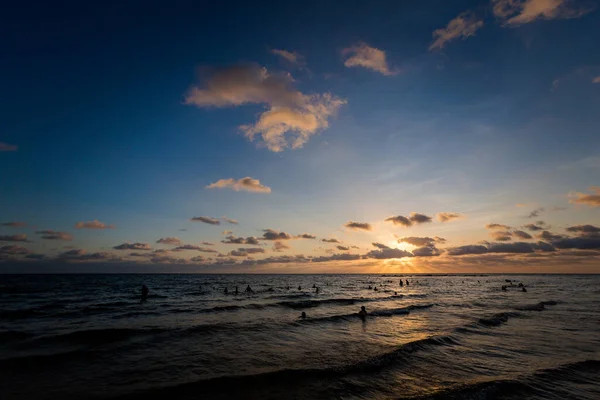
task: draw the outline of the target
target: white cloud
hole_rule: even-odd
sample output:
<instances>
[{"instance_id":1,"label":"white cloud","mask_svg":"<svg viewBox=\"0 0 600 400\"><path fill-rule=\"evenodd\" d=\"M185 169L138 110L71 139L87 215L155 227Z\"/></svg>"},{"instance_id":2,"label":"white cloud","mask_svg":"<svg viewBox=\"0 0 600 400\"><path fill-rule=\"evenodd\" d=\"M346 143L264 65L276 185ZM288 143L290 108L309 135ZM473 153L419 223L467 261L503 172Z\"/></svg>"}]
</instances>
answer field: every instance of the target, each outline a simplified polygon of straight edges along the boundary
<instances>
[{"instance_id":1,"label":"white cloud","mask_svg":"<svg viewBox=\"0 0 600 400\"><path fill-rule=\"evenodd\" d=\"M359 42L359 43L351 47L342 50L342 55L349 56L343 64L347 67L364 67L381 73L384 75L394 75L399 73L400 71L396 69L390 69L386 57L385 51L372 47L363 42Z\"/></svg>"},{"instance_id":2,"label":"white cloud","mask_svg":"<svg viewBox=\"0 0 600 400\"><path fill-rule=\"evenodd\" d=\"M240 129L250 141L260 137L264 145L271 151L280 152L287 148L297 149L302 147L310 138L329 125L329 120L346 101L329 93L307 95L293 88L294 79L288 74L273 74L258 65L242 65L229 67L216 71L206 79L203 86L192 86L185 95L185 103L203 108L214 107L238 106L246 104L265 104L268 109L261 113L256 124L241 125Z\"/></svg>"},{"instance_id":3,"label":"white cloud","mask_svg":"<svg viewBox=\"0 0 600 400\"><path fill-rule=\"evenodd\" d=\"M469 12L463 12L448 23L447 27L438 29L433 32L434 41L429 48L430 51L443 48L448 42L461 37L464 39L475 35L476 31L480 29L484 24L482 19L478 17L473 13Z\"/></svg>"},{"instance_id":4,"label":"white cloud","mask_svg":"<svg viewBox=\"0 0 600 400\"><path fill-rule=\"evenodd\" d=\"M506 25L511 25L516 26L532 22L538 19L556 19L577 18L591 11L591 8L574 8L570 7L571 0L492 0L494 15L504 21Z\"/></svg>"},{"instance_id":5,"label":"white cloud","mask_svg":"<svg viewBox=\"0 0 600 400\"><path fill-rule=\"evenodd\" d=\"M84 228L89 229L113 229L116 227L113 225L107 225L97 220L93 220L93 221L82 222L78 222L75 226L75 228L80 229Z\"/></svg>"},{"instance_id":6,"label":"white cloud","mask_svg":"<svg viewBox=\"0 0 600 400\"><path fill-rule=\"evenodd\" d=\"M280 49L272 49L271 53L281 57L289 63L299 67L305 67L306 63L304 56L297 52L290 52L286 50Z\"/></svg>"},{"instance_id":7,"label":"white cloud","mask_svg":"<svg viewBox=\"0 0 600 400\"><path fill-rule=\"evenodd\" d=\"M600 76L596 76L598 77L593 78L592 82L595 83L600 83Z\"/></svg>"},{"instance_id":8,"label":"white cloud","mask_svg":"<svg viewBox=\"0 0 600 400\"><path fill-rule=\"evenodd\" d=\"M271 188L265 185L261 184L258 179L254 179L250 177L246 177L238 180L231 178L225 179L221 179L205 187L209 189L220 188L227 188L231 189L235 191L244 191L262 193L271 193Z\"/></svg>"}]
</instances>

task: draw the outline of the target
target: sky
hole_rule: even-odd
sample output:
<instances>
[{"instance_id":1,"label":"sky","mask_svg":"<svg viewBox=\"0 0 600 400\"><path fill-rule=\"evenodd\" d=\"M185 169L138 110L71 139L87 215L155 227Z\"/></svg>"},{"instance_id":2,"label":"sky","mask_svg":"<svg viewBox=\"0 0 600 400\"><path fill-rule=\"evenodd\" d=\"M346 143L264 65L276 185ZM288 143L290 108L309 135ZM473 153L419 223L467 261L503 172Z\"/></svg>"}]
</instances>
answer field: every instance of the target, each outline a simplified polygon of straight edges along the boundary
<instances>
[{"instance_id":1,"label":"sky","mask_svg":"<svg viewBox=\"0 0 600 400\"><path fill-rule=\"evenodd\" d=\"M0 88L0 273L41 272L407 273L600 273L600 2L583 0L474 0L267 2L128 1L91 4L76 2L9 4L0 16Z\"/></svg>"}]
</instances>

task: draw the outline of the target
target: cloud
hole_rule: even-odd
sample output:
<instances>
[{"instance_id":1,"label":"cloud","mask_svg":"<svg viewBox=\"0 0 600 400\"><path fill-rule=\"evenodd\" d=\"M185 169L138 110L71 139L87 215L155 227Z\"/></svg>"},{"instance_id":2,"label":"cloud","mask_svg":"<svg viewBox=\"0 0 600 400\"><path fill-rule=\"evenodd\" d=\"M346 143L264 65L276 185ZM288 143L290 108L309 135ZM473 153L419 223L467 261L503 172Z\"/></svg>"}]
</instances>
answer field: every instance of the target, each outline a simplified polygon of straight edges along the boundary
<instances>
[{"instance_id":1,"label":"cloud","mask_svg":"<svg viewBox=\"0 0 600 400\"><path fill-rule=\"evenodd\" d=\"M201 244L208 246L214 246L214 243L205 241L204 240Z\"/></svg>"},{"instance_id":2,"label":"cloud","mask_svg":"<svg viewBox=\"0 0 600 400\"><path fill-rule=\"evenodd\" d=\"M213 249L203 247L196 245L185 244L180 246L179 246L174 249L175 251L190 250L198 251L202 252L211 253L217 253L217 251Z\"/></svg>"},{"instance_id":3,"label":"cloud","mask_svg":"<svg viewBox=\"0 0 600 400\"><path fill-rule=\"evenodd\" d=\"M592 82L595 83L600 83L600 76L596 76L598 77L593 78Z\"/></svg>"},{"instance_id":4,"label":"cloud","mask_svg":"<svg viewBox=\"0 0 600 400\"><path fill-rule=\"evenodd\" d=\"M265 253L264 252L266 251L262 248L239 248L236 250L234 250L229 253L231 256L238 257L245 257L251 254Z\"/></svg>"},{"instance_id":5,"label":"cloud","mask_svg":"<svg viewBox=\"0 0 600 400\"><path fill-rule=\"evenodd\" d=\"M459 213L445 212L441 212L436 214L437 220L443 223L445 222L449 222L454 220L464 218L464 215Z\"/></svg>"},{"instance_id":6,"label":"cloud","mask_svg":"<svg viewBox=\"0 0 600 400\"><path fill-rule=\"evenodd\" d=\"M396 69L390 69L386 57L385 51L372 47L362 41L353 46L342 50L342 55L347 57L344 63L345 67L362 67L376 71L388 76L398 74L400 71Z\"/></svg>"},{"instance_id":7,"label":"cloud","mask_svg":"<svg viewBox=\"0 0 600 400\"><path fill-rule=\"evenodd\" d=\"M52 230L42 230L40 231L36 231L36 234L40 234L42 239L53 240L60 240L71 241L73 238L71 234L63 232L59 232Z\"/></svg>"},{"instance_id":8,"label":"cloud","mask_svg":"<svg viewBox=\"0 0 600 400\"><path fill-rule=\"evenodd\" d=\"M349 251L350 249L350 248L345 246L337 245L336 248L341 251Z\"/></svg>"},{"instance_id":9,"label":"cloud","mask_svg":"<svg viewBox=\"0 0 600 400\"><path fill-rule=\"evenodd\" d=\"M408 227L412 226L412 223L409 218L402 216L392 216L394 217L390 217L385 220L387 222L391 222L395 225L400 225Z\"/></svg>"},{"instance_id":10,"label":"cloud","mask_svg":"<svg viewBox=\"0 0 600 400\"><path fill-rule=\"evenodd\" d=\"M140 250L147 251L152 250L151 246L148 244L135 242L137 243L124 243L120 245L114 246L113 249L118 250Z\"/></svg>"},{"instance_id":11,"label":"cloud","mask_svg":"<svg viewBox=\"0 0 600 400\"><path fill-rule=\"evenodd\" d=\"M162 238L157 241L156 243L158 243L170 245L174 245L177 246L182 244L180 243L182 243L180 239L176 237L165 237L167 238Z\"/></svg>"},{"instance_id":12,"label":"cloud","mask_svg":"<svg viewBox=\"0 0 600 400\"><path fill-rule=\"evenodd\" d=\"M297 52L290 52L286 50L274 49L270 51L271 53L279 56L289 63L293 65L301 68L307 65L304 56Z\"/></svg>"},{"instance_id":13,"label":"cloud","mask_svg":"<svg viewBox=\"0 0 600 400\"><path fill-rule=\"evenodd\" d=\"M291 248L291 247L284 243L280 241L275 241L274 245L273 246L273 251L280 252Z\"/></svg>"},{"instance_id":14,"label":"cloud","mask_svg":"<svg viewBox=\"0 0 600 400\"><path fill-rule=\"evenodd\" d=\"M443 252L434 246L424 246L413 250L412 254L417 257L429 257L438 256Z\"/></svg>"},{"instance_id":15,"label":"cloud","mask_svg":"<svg viewBox=\"0 0 600 400\"><path fill-rule=\"evenodd\" d=\"M341 243L338 239L332 238L326 239L328 238L324 238L320 240L323 242L328 243Z\"/></svg>"},{"instance_id":16,"label":"cloud","mask_svg":"<svg viewBox=\"0 0 600 400\"><path fill-rule=\"evenodd\" d=\"M511 241L512 239L511 234L512 236L511 232L505 231L494 231L490 233L490 234L494 240L499 241Z\"/></svg>"},{"instance_id":17,"label":"cloud","mask_svg":"<svg viewBox=\"0 0 600 400\"><path fill-rule=\"evenodd\" d=\"M457 16L457 17L450 21L446 27L435 30L433 33L434 42L430 45L429 50L432 51L437 49L441 49L449 42L461 37L464 39L475 35L476 31L483 27L484 24L482 19L471 12L463 12Z\"/></svg>"},{"instance_id":18,"label":"cloud","mask_svg":"<svg viewBox=\"0 0 600 400\"><path fill-rule=\"evenodd\" d=\"M120 260L114 256L107 252L101 252L87 253L87 251L83 249L73 249L62 253L57 256L57 259L73 261L94 261L109 260L113 259L116 260Z\"/></svg>"},{"instance_id":19,"label":"cloud","mask_svg":"<svg viewBox=\"0 0 600 400\"><path fill-rule=\"evenodd\" d=\"M580 204L585 204L594 207L600 207L600 187L593 186L588 189L595 194L586 194L577 192L570 194L571 199L569 203Z\"/></svg>"},{"instance_id":20,"label":"cloud","mask_svg":"<svg viewBox=\"0 0 600 400\"><path fill-rule=\"evenodd\" d=\"M202 216L198 217L194 217L189 220L191 221L195 221L202 222L207 224L216 225L220 225L221 221L219 219L205 216Z\"/></svg>"},{"instance_id":21,"label":"cloud","mask_svg":"<svg viewBox=\"0 0 600 400\"><path fill-rule=\"evenodd\" d=\"M24 247L16 245L10 245L8 246L4 246L0 247L0 255L24 255L29 253L28 249Z\"/></svg>"},{"instance_id":22,"label":"cloud","mask_svg":"<svg viewBox=\"0 0 600 400\"><path fill-rule=\"evenodd\" d=\"M9 144L4 142L0 142L0 152L14 152L18 150L18 146Z\"/></svg>"},{"instance_id":23,"label":"cloud","mask_svg":"<svg viewBox=\"0 0 600 400\"><path fill-rule=\"evenodd\" d=\"M289 263L301 263L308 262L311 260L303 255L282 255L275 257L269 257L259 260L243 260L243 264L251 265L260 264L266 264Z\"/></svg>"},{"instance_id":24,"label":"cloud","mask_svg":"<svg viewBox=\"0 0 600 400\"><path fill-rule=\"evenodd\" d=\"M398 239L398 243L407 243L417 247L432 246L436 243L441 243L445 242L445 239L437 237L433 238L429 237L404 237Z\"/></svg>"},{"instance_id":25,"label":"cloud","mask_svg":"<svg viewBox=\"0 0 600 400\"><path fill-rule=\"evenodd\" d=\"M520 239L532 239L532 236L526 232L520 230L516 230L512 232L513 235Z\"/></svg>"},{"instance_id":26,"label":"cloud","mask_svg":"<svg viewBox=\"0 0 600 400\"><path fill-rule=\"evenodd\" d=\"M231 224L236 224L236 226L239 222L237 220L231 219L225 216L221 217L222 220Z\"/></svg>"},{"instance_id":27,"label":"cloud","mask_svg":"<svg viewBox=\"0 0 600 400\"><path fill-rule=\"evenodd\" d=\"M550 241L554 241L562 239L566 236L554 234L547 230L544 230L544 231L537 235L536 237L543 240Z\"/></svg>"},{"instance_id":28,"label":"cloud","mask_svg":"<svg viewBox=\"0 0 600 400\"><path fill-rule=\"evenodd\" d=\"M494 223L491 223L484 226L488 229L494 230L497 229L502 229L506 230L511 229L511 227L507 225Z\"/></svg>"},{"instance_id":29,"label":"cloud","mask_svg":"<svg viewBox=\"0 0 600 400\"><path fill-rule=\"evenodd\" d=\"M373 250L369 252L364 256L365 258L384 259L402 258L407 257L412 257L413 255L412 253L399 249L386 246L379 243L372 243L381 250Z\"/></svg>"},{"instance_id":30,"label":"cloud","mask_svg":"<svg viewBox=\"0 0 600 400\"><path fill-rule=\"evenodd\" d=\"M12 227L26 227L27 225L26 223L22 222L4 222L6 223L2 223L1 226Z\"/></svg>"},{"instance_id":31,"label":"cloud","mask_svg":"<svg viewBox=\"0 0 600 400\"><path fill-rule=\"evenodd\" d=\"M202 86L192 86L185 95L185 103L202 108L236 106L247 104L264 104L268 109L261 113L256 123L240 126L241 130L249 140L254 140L256 136L260 136L265 146L271 151L279 152L289 147L293 149L301 148L314 135L328 127L330 119L346 101L329 93L305 95L293 87L294 79L288 74L274 74L257 65L238 65L215 70L205 80Z\"/></svg>"},{"instance_id":32,"label":"cloud","mask_svg":"<svg viewBox=\"0 0 600 400\"><path fill-rule=\"evenodd\" d=\"M243 244L258 245L259 243L258 239L255 237L249 237L245 238L241 237L236 237L232 235L226 237L226 239L221 241L222 243L229 244Z\"/></svg>"},{"instance_id":33,"label":"cloud","mask_svg":"<svg viewBox=\"0 0 600 400\"><path fill-rule=\"evenodd\" d=\"M585 225L579 225L566 228L566 231L571 232L576 232L584 235L600 233L600 227L598 227L591 225L587 224Z\"/></svg>"},{"instance_id":34,"label":"cloud","mask_svg":"<svg viewBox=\"0 0 600 400\"><path fill-rule=\"evenodd\" d=\"M426 215L420 213L412 212L409 217L405 217L400 215L387 218L385 221L387 222L391 222L395 225L401 225L406 227L410 227L414 224L419 224L432 222L432 218Z\"/></svg>"},{"instance_id":35,"label":"cloud","mask_svg":"<svg viewBox=\"0 0 600 400\"><path fill-rule=\"evenodd\" d=\"M84 228L89 229L113 229L116 227L113 225L107 225L97 220L92 220L94 221L82 222L77 222L75 226L75 228L80 229Z\"/></svg>"},{"instance_id":36,"label":"cloud","mask_svg":"<svg viewBox=\"0 0 600 400\"><path fill-rule=\"evenodd\" d=\"M27 235L25 234L16 234L14 235L0 235L0 241L20 242L27 242Z\"/></svg>"},{"instance_id":37,"label":"cloud","mask_svg":"<svg viewBox=\"0 0 600 400\"><path fill-rule=\"evenodd\" d=\"M250 177L246 177L237 180L232 178L225 179L221 179L216 182L205 187L209 189L220 188L226 188L231 189L235 191L244 191L258 193L271 193L271 188L260 183L259 179L255 179Z\"/></svg>"},{"instance_id":38,"label":"cloud","mask_svg":"<svg viewBox=\"0 0 600 400\"><path fill-rule=\"evenodd\" d=\"M451 248L447 250L447 254L451 256L456 256L491 253L532 253L536 251L541 251L550 252L555 251L553 246L544 242L533 243L521 242L515 242L513 243L490 243L486 245L470 245Z\"/></svg>"},{"instance_id":39,"label":"cloud","mask_svg":"<svg viewBox=\"0 0 600 400\"><path fill-rule=\"evenodd\" d=\"M358 260L362 257L361 256L357 254L343 253L341 254L334 254L330 256L324 256L316 257L312 258L312 262L317 263L323 262L338 261L349 261Z\"/></svg>"},{"instance_id":40,"label":"cloud","mask_svg":"<svg viewBox=\"0 0 600 400\"><path fill-rule=\"evenodd\" d=\"M230 235L234 232L230 230L226 230L220 233L223 235Z\"/></svg>"},{"instance_id":41,"label":"cloud","mask_svg":"<svg viewBox=\"0 0 600 400\"><path fill-rule=\"evenodd\" d=\"M585 250L600 249L600 237L579 237L575 238L564 238L557 240L551 243L557 248L562 249L576 249Z\"/></svg>"},{"instance_id":42,"label":"cloud","mask_svg":"<svg viewBox=\"0 0 600 400\"><path fill-rule=\"evenodd\" d=\"M542 207L536 209L531 212L530 213L527 217L528 218L537 218L541 212L545 211L546 210Z\"/></svg>"},{"instance_id":43,"label":"cloud","mask_svg":"<svg viewBox=\"0 0 600 400\"><path fill-rule=\"evenodd\" d=\"M288 240L293 238L290 234L283 232L276 231L271 229L265 229L262 237L261 239L266 240Z\"/></svg>"},{"instance_id":44,"label":"cloud","mask_svg":"<svg viewBox=\"0 0 600 400\"><path fill-rule=\"evenodd\" d=\"M368 223L363 223L352 221L350 221L344 225L347 228L353 230L361 230L370 231L372 230L372 226Z\"/></svg>"},{"instance_id":45,"label":"cloud","mask_svg":"<svg viewBox=\"0 0 600 400\"><path fill-rule=\"evenodd\" d=\"M517 26L532 22L538 19L544 19L548 20L555 19L560 19L577 18L591 11L591 7L586 9L582 8L577 9L569 7L570 0L493 0L493 11L494 15L504 21L505 25L510 25Z\"/></svg>"},{"instance_id":46,"label":"cloud","mask_svg":"<svg viewBox=\"0 0 600 400\"><path fill-rule=\"evenodd\" d=\"M537 224L528 224L523 226L530 231L539 231L544 230L544 227L540 226L540 224L536 225Z\"/></svg>"},{"instance_id":47,"label":"cloud","mask_svg":"<svg viewBox=\"0 0 600 400\"><path fill-rule=\"evenodd\" d=\"M294 238L301 239L316 239L316 236L311 234L303 233L305 234L298 235Z\"/></svg>"}]
</instances>

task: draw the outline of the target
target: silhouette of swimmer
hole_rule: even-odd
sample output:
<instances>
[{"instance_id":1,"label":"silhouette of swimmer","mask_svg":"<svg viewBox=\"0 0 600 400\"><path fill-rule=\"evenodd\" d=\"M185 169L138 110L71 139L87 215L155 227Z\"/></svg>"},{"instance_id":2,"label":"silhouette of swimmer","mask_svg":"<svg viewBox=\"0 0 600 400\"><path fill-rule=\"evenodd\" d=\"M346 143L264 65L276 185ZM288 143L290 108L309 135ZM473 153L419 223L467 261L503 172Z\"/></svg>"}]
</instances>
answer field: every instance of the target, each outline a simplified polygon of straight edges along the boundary
<instances>
[{"instance_id":1,"label":"silhouette of swimmer","mask_svg":"<svg viewBox=\"0 0 600 400\"><path fill-rule=\"evenodd\" d=\"M315 289L315 293L317 293L318 294L320 289L318 288L320 287L316 287Z\"/></svg>"},{"instance_id":2,"label":"silhouette of swimmer","mask_svg":"<svg viewBox=\"0 0 600 400\"><path fill-rule=\"evenodd\" d=\"M306 319L306 313L304 312L302 312L300 317L298 318L302 319Z\"/></svg>"},{"instance_id":3,"label":"silhouette of swimmer","mask_svg":"<svg viewBox=\"0 0 600 400\"><path fill-rule=\"evenodd\" d=\"M524 287L523 283L519 283L518 286L519 287Z\"/></svg>"},{"instance_id":4,"label":"silhouette of swimmer","mask_svg":"<svg viewBox=\"0 0 600 400\"><path fill-rule=\"evenodd\" d=\"M410 281L406 280L406 286L409 286L409 282Z\"/></svg>"},{"instance_id":5,"label":"silhouette of swimmer","mask_svg":"<svg viewBox=\"0 0 600 400\"><path fill-rule=\"evenodd\" d=\"M237 294L235 295L239 294L238 286L236 286L235 289L234 294Z\"/></svg>"},{"instance_id":6,"label":"silhouette of swimmer","mask_svg":"<svg viewBox=\"0 0 600 400\"><path fill-rule=\"evenodd\" d=\"M376 287L375 286L373 290L375 291L378 291L378 288Z\"/></svg>"},{"instance_id":7,"label":"silhouette of swimmer","mask_svg":"<svg viewBox=\"0 0 600 400\"><path fill-rule=\"evenodd\" d=\"M298 286L298 290L302 290L301 286Z\"/></svg>"},{"instance_id":8,"label":"silhouette of swimmer","mask_svg":"<svg viewBox=\"0 0 600 400\"><path fill-rule=\"evenodd\" d=\"M400 282L400 287L404 287L402 286L404 285L402 280L400 280L399 284Z\"/></svg>"},{"instance_id":9,"label":"silhouette of swimmer","mask_svg":"<svg viewBox=\"0 0 600 400\"><path fill-rule=\"evenodd\" d=\"M365 306L361 306L361 308L359 312L358 311L358 316L362 319L364 319L367 315L366 309Z\"/></svg>"},{"instance_id":10,"label":"silhouette of swimmer","mask_svg":"<svg viewBox=\"0 0 600 400\"><path fill-rule=\"evenodd\" d=\"M507 291L507 288L504 284L502 287L502 291Z\"/></svg>"},{"instance_id":11,"label":"silhouette of swimmer","mask_svg":"<svg viewBox=\"0 0 600 400\"><path fill-rule=\"evenodd\" d=\"M522 288L522 292L527 292L526 288L523 286Z\"/></svg>"},{"instance_id":12,"label":"silhouette of swimmer","mask_svg":"<svg viewBox=\"0 0 600 400\"><path fill-rule=\"evenodd\" d=\"M314 283L312 288L316 288L316 283L315 285Z\"/></svg>"},{"instance_id":13,"label":"silhouette of swimmer","mask_svg":"<svg viewBox=\"0 0 600 400\"><path fill-rule=\"evenodd\" d=\"M397 295L397 292L395 290L394 295Z\"/></svg>"},{"instance_id":14,"label":"silhouette of swimmer","mask_svg":"<svg viewBox=\"0 0 600 400\"><path fill-rule=\"evenodd\" d=\"M368 287L369 290L372 290L373 288L370 284Z\"/></svg>"},{"instance_id":15,"label":"silhouette of swimmer","mask_svg":"<svg viewBox=\"0 0 600 400\"><path fill-rule=\"evenodd\" d=\"M245 292L253 292L253 291L250 286L249 284L245 290Z\"/></svg>"},{"instance_id":16,"label":"silhouette of swimmer","mask_svg":"<svg viewBox=\"0 0 600 400\"><path fill-rule=\"evenodd\" d=\"M227 286L224 290L224 294L228 294L228 289Z\"/></svg>"},{"instance_id":17,"label":"silhouette of swimmer","mask_svg":"<svg viewBox=\"0 0 600 400\"><path fill-rule=\"evenodd\" d=\"M142 291L141 302L143 302L147 300L147 295L148 297L149 290L146 285L142 285Z\"/></svg>"}]
</instances>

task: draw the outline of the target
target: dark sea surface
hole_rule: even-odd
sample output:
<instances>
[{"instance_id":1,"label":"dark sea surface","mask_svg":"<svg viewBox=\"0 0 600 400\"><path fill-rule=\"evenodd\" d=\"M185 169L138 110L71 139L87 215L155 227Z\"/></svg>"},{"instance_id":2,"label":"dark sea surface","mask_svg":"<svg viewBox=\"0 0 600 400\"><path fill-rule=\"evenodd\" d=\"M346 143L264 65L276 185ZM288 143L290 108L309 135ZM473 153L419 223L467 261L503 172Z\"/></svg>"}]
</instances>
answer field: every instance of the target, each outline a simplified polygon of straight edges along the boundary
<instances>
[{"instance_id":1,"label":"dark sea surface","mask_svg":"<svg viewBox=\"0 0 600 400\"><path fill-rule=\"evenodd\" d=\"M411 284L400 288L398 275L0 275L0 399L138 398L197 399L402 399L406 398L473 399L600 399L600 275L579 275L401 276ZM151 289L147 302L140 303L141 284ZM369 314L363 321L355 314L364 305ZM513 280L515 285L501 292L506 279ZM249 284L255 293L242 293ZM302 311L307 312L307 320L298 319ZM515 286L524 282L527 293ZM231 294L238 285L241 294ZM312 285L320 287L318 295Z\"/></svg>"}]
</instances>

